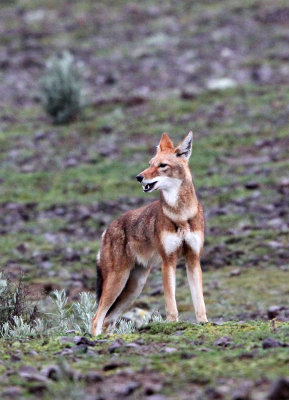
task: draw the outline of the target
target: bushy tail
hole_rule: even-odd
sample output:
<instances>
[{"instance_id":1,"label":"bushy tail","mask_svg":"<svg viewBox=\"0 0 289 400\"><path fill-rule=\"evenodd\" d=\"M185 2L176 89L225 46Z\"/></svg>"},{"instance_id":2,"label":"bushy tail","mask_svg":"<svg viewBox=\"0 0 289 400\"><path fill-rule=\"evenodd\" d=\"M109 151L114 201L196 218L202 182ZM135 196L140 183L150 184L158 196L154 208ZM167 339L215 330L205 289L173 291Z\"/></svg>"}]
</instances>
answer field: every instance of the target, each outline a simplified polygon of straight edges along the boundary
<instances>
[{"instance_id":1,"label":"bushy tail","mask_svg":"<svg viewBox=\"0 0 289 400\"><path fill-rule=\"evenodd\" d=\"M96 266L96 292L97 302L99 303L100 298L102 294L103 280L103 278L101 270L97 261Z\"/></svg>"}]
</instances>

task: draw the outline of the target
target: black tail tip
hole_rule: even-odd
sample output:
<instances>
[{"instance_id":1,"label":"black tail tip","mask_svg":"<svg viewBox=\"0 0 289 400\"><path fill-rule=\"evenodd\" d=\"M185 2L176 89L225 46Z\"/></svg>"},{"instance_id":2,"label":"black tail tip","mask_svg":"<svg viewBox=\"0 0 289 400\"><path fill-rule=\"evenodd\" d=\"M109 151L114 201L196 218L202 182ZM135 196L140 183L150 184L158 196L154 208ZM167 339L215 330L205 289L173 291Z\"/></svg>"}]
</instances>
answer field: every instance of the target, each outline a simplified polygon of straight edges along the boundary
<instances>
[{"instance_id":1,"label":"black tail tip","mask_svg":"<svg viewBox=\"0 0 289 400\"><path fill-rule=\"evenodd\" d=\"M103 282L103 278L102 273L100 268L97 263L96 268L96 294L97 302L99 302L100 298L101 298Z\"/></svg>"}]
</instances>

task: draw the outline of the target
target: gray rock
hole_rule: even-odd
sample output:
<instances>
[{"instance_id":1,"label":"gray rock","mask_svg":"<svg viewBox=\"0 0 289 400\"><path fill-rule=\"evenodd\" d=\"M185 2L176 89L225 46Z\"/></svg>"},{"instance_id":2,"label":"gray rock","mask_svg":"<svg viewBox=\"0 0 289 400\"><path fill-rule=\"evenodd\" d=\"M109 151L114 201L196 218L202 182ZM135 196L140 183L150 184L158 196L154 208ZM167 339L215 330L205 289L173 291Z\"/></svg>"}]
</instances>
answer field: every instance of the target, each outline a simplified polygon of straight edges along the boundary
<instances>
[{"instance_id":1,"label":"gray rock","mask_svg":"<svg viewBox=\"0 0 289 400\"><path fill-rule=\"evenodd\" d=\"M272 319L278 316L279 312L283 309L281 308L283 307L274 305L268 308L267 313L269 319Z\"/></svg>"},{"instance_id":2,"label":"gray rock","mask_svg":"<svg viewBox=\"0 0 289 400\"><path fill-rule=\"evenodd\" d=\"M289 378L280 378L273 383L270 390L268 397L269 400L288 400L289 398Z\"/></svg>"},{"instance_id":3,"label":"gray rock","mask_svg":"<svg viewBox=\"0 0 289 400\"><path fill-rule=\"evenodd\" d=\"M138 382L132 381L131 382L127 382L123 383L114 384L114 391L118 394L122 396L128 396L132 394L140 385Z\"/></svg>"},{"instance_id":4,"label":"gray rock","mask_svg":"<svg viewBox=\"0 0 289 400\"><path fill-rule=\"evenodd\" d=\"M233 79L229 78L219 78L215 79L210 79L207 83L207 88L210 90L224 90L235 87L238 84Z\"/></svg>"},{"instance_id":5,"label":"gray rock","mask_svg":"<svg viewBox=\"0 0 289 400\"><path fill-rule=\"evenodd\" d=\"M269 337L265 339L264 339L262 343L262 348L265 349L279 347L283 347L284 345L279 341L273 338Z\"/></svg>"},{"instance_id":6,"label":"gray rock","mask_svg":"<svg viewBox=\"0 0 289 400\"><path fill-rule=\"evenodd\" d=\"M5 388L5 390L0 394L4 397L7 397L9 399L20 396L22 394L23 390L21 387L17 386L12 386Z\"/></svg>"},{"instance_id":7,"label":"gray rock","mask_svg":"<svg viewBox=\"0 0 289 400\"><path fill-rule=\"evenodd\" d=\"M108 349L109 352L112 353L113 353L118 349L124 346L124 343L122 339L117 339Z\"/></svg>"},{"instance_id":8,"label":"gray rock","mask_svg":"<svg viewBox=\"0 0 289 400\"><path fill-rule=\"evenodd\" d=\"M232 344L232 343L231 339L227 336L224 336L220 338L215 341L214 344L216 346L223 347L227 347Z\"/></svg>"},{"instance_id":9,"label":"gray rock","mask_svg":"<svg viewBox=\"0 0 289 400\"><path fill-rule=\"evenodd\" d=\"M35 367L29 366L24 365L19 368L18 373L20 377L25 379L28 381L35 381L43 383L45 383L48 381L46 377L39 373L37 369Z\"/></svg>"},{"instance_id":10,"label":"gray rock","mask_svg":"<svg viewBox=\"0 0 289 400\"><path fill-rule=\"evenodd\" d=\"M57 381L59 380L62 374L62 373L58 365L47 365L41 370L41 374L46 377L52 380Z\"/></svg>"},{"instance_id":11,"label":"gray rock","mask_svg":"<svg viewBox=\"0 0 289 400\"><path fill-rule=\"evenodd\" d=\"M102 375L94 371L90 371L84 375L82 379L86 382L89 383L94 383L103 381L103 379Z\"/></svg>"}]
</instances>

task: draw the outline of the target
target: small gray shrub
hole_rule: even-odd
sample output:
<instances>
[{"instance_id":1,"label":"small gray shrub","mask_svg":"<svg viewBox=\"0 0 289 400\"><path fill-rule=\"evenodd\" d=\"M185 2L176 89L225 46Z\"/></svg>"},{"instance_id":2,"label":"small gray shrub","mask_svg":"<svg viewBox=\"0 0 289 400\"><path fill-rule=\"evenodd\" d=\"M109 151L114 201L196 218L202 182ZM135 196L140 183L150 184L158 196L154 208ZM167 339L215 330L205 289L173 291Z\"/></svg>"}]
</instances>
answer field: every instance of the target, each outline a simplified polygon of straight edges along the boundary
<instances>
[{"instance_id":1,"label":"small gray shrub","mask_svg":"<svg viewBox=\"0 0 289 400\"><path fill-rule=\"evenodd\" d=\"M97 307L94 294L86 292L80 293L79 301L74 303L70 307L68 304L68 298L64 289L62 291L56 290L52 293L52 313L42 313L42 318L33 318L27 319L21 315L12 315L9 320L5 319L0 326L0 337L5 339L14 338L24 338L33 337L45 334L52 335L64 334L68 331L74 330L82 334L90 333L91 329L91 322ZM133 333L137 328L136 322L132 320L119 319L114 330L115 334L121 335ZM164 322L158 310L147 314L142 318L141 327L153 322ZM0 274L0 297L7 294L7 289L10 283ZM17 298L16 294L14 297Z\"/></svg>"},{"instance_id":2,"label":"small gray shrub","mask_svg":"<svg viewBox=\"0 0 289 400\"><path fill-rule=\"evenodd\" d=\"M39 313L36 306L35 306L28 300L27 291L23 283L23 279L22 275L17 282L12 282L4 276L2 272L0 272L0 331L4 325L11 327L15 326L15 317L21 317L24 322L33 327L36 319L39 315Z\"/></svg>"},{"instance_id":3,"label":"small gray shrub","mask_svg":"<svg viewBox=\"0 0 289 400\"><path fill-rule=\"evenodd\" d=\"M85 104L85 99L82 87L82 82L80 74L80 70L75 61L73 56L68 52L63 52L60 57L55 56L48 60L46 67L46 72L40 81L40 85L42 102L45 110L52 119L55 124L63 124L71 122L77 119L80 115Z\"/></svg>"},{"instance_id":4,"label":"small gray shrub","mask_svg":"<svg viewBox=\"0 0 289 400\"><path fill-rule=\"evenodd\" d=\"M79 301L75 303L69 307L67 306L68 298L66 294L64 289L60 291L56 290L51 294L53 295L52 299L54 304L54 308L55 312L49 314L50 316L51 331L54 331L56 333L64 333L70 330L75 330L83 334L90 333L92 320L97 307L97 304L95 300L95 296L93 294L85 292L81 292Z\"/></svg>"},{"instance_id":5,"label":"small gray shrub","mask_svg":"<svg viewBox=\"0 0 289 400\"><path fill-rule=\"evenodd\" d=\"M121 335L133 333L136 329L136 325L134 321L127 321L123 319L120 319L117 324L116 329L115 327L114 333Z\"/></svg>"}]
</instances>

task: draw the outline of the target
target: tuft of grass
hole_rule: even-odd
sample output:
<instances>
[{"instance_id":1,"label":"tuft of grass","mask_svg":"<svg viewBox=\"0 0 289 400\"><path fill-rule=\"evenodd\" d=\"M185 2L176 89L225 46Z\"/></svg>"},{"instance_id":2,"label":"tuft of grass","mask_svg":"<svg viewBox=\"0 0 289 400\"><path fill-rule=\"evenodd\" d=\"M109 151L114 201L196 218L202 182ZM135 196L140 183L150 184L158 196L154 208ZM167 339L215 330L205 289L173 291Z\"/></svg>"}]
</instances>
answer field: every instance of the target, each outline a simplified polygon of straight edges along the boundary
<instances>
[{"instance_id":1,"label":"tuft of grass","mask_svg":"<svg viewBox=\"0 0 289 400\"><path fill-rule=\"evenodd\" d=\"M17 339L22 338L26 338L35 336L39 333L43 333L44 329L44 325L42 319L36 319L34 322L34 326L31 325L31 323L26 323L21 316L14 316L11 323L8 322L4 323L2 328L0 331L0 336L7 339L10 338L15 338Z\"/></svg>"},{"instance_id":2,"label":"tuft of grass","mask_svg":"<svg viewBox=\"0 0 289 400\"><path fill-rule=\"evenodd\" d=\"M45 74L40 81L40 85L42 97L42 103L45 110L52 119L55 124L63 124L71 122L77 119L80 115L85 102L81 79L80 75L80 71L76 64L73 56L68 52L63 52L60 57L53 57L48 60Z\"/></svg>"},{"instance_id":3,"label":"tuft of grass","mask_svg":"<svg viewBox=\"0 0 289 400\"><path fill-rule=\"evenodd\" d=\"M130 334L134 332L135 332L136 328L135 322L133 321L127 321L123 319L120 319L115 329L115 332L117 335L121 335Z\"/></svg>"},{"instance_id":4,"label":"tuft of grass","mask_svg":"<svg viewBox=\"0 0 289 400\"><path fill-rule=\"evenodd\" d=\"M9 332L11 329L19 327L22 323L27 325L28 327L32 327L35 321L38 314L37 307L32 305L29 301L27 297L27 292L24 286L22 278L21 277L17 283L13 283L9 280L5 278L0 271L0 332L5 333Z\"/></svg>"}]
</instances>

